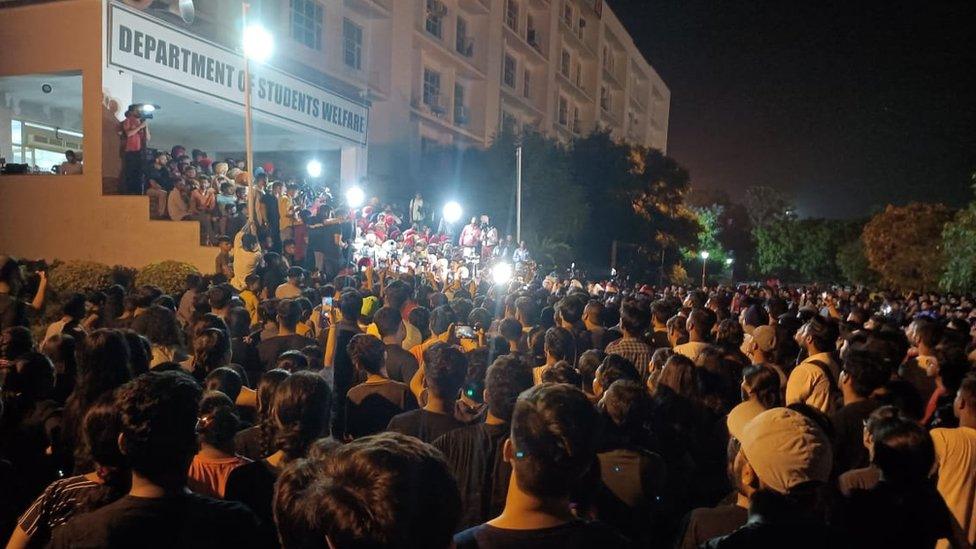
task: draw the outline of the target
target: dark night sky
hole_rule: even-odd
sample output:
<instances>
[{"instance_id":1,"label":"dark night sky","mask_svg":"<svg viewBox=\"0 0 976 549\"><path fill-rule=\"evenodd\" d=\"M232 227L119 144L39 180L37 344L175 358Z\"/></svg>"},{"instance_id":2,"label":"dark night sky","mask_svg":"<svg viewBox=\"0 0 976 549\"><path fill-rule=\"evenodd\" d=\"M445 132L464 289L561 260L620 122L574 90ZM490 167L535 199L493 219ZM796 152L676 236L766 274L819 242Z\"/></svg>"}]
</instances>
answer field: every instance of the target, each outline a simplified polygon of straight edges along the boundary
<instances>
[{"instance_id":1,"label":"dark night sky","mask_svg":"<svg viewBox=\"0 0 976 549\"><path fill-rule=\"evenodd\" d=\"M609 4L628 29L638 46L672 90L668 153L690 170L694 186L725 190L733 197L749 185L766 184L791 194L801 216L855 217L869 214L890 202L942 201L957 207L971 199L970 176L976 166L976 2L891 2L872 0L839 2L658 0L609 0Z\"/></svg>"}]
</instances>

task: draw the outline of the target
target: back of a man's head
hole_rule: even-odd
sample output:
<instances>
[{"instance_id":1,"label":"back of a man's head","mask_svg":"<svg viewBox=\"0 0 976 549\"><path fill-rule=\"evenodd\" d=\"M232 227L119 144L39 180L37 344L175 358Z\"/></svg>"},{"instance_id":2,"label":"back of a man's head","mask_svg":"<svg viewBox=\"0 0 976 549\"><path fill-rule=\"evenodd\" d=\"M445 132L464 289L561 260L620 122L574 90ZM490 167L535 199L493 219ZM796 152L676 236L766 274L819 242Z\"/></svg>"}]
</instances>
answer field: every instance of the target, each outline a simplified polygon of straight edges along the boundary
<instances>
[{"instance_id":1,"label":"back of a man's head","mask_svg":"<svg viewBox=\"0 0 976 549\"><path fill-rule=\"evenodd\" d=\"M425 353L425 378L429 389L434 395L446 401L451 402L458 397L458 393L464 382L467 370L467 359L460 347L443 344L434 344Z\"/></svg>"},{"instance_id":2,"label":"back of a man's head","mask_svg":"<svg viewBox=\"0 0 976 549\"><path fill-rule=\"evenodd\" d=\"M391 431L355 440L338 448L321 459L301 459L284 470L277 483L273 503L275 520L283 549L367 548L394 547L409 549L445 548L450 547L462 506L456 484L439 450L414 438Z\"/></svg>"},{"instance_id":3,"label":"back of a man's head","mask_svg":"<svg viewBox=\"0 0 976 549\"><path fill-rule=\"evenodd\" d=\"M597 412L581 390L564 384L543 384L531 388L520 395L514 407L510 440L513 472L518 488L526 493L541 498L562 498L568 495L571 485L585 473L594 459L598 425Z\"/></svg>"},{"instance_id":4,"label":"back of a man's head","mask_svg":"<svg viewBox=\"0 0 976 549\"><path fill-rule=\"evenodd\" d=\"M448 331L450 325L457 322L457 317L454 310L449 305L442 305L435 308L431 313L429 327L434 335L439 335Z\"/></svg>"},{"instance_id":5,"label":"back of a man's head","mask_svg":"<svg viewBox=\"0 0 976 549\"><path fill-rule=\"evenodd\" d=\"M885 365L880 355L865 350L857 349L847 353L844 361L843 374L851 383L851 387L856 394L861 397L869 397L876 390L883 386L891 377L891 372Z\"/></svg>"},{"instance_id":6,"label":"back of a man's head","mask_svg":"<svg viewBox=\"0 0 976 549\"><path fill-rule=\"evenodd\" d=\"M301 308L298 302L292 299L283 299L278 303L277 310L277 317L281 327L291 331L295 330L296 327L301 318Z\"/></svg>"},{"instance_id":7,"label":"back of a man's head","mask_svg":"<svg viewBox=\"0 0 976 549\"><path fill-rule=\"evenodd\" d=\"M117 393L116 402L120 414L121 430L120 446L134 471L154 482L168 482L185 476L193 456L197 450L196 426L201 389L191 377L181 372L168 371L147 373L122 386Z\"/></svg>"},{"instance_id":8,"label":"back of a man's head","mask_svg":"<svg viewBox=\"0 0 976 549\"><path fill-rule=\"evenodd\" d=\"M226 284L220 284L210 288L207 293L210 307L214 310L219 310L225 308L230 304L233 297L233 292L230 286Z\"/></svg>"},{"instance_id":9,"label":"back of a man's head","mask_svg":"<svg viewBox=\"0 0 976 549\"><path fill-rule=\"evenodd\" d=\"M531 371L516 357L512 355L504 355L497 358L487 371L485 382L486 401L491 415L505 422L510 422L518 395L532 386L533 382Z\"/></svg>"},{"instance_id":10,"label":"back of a man's head","mask_svg":"<svg viewBox=\"0 0 976 549\"><path fill-rule=\"evenodd\" d=\"M385 306L390 307L398 311L400 311L409 300L411 295L411 287L401 280L394 280L388 284L384 293L384 302Z\"/></svg>"},{"instance_id":11,"label":"back of a man's head","mask_svg":"<svg viewBox=\"0 0 976 549\"><path fill-rule=\"evenodd\" d=\"M544 347L545 351L557 360L574 360L573 352L575 351L573 334L566 329L561 327L552 327L547 330L545 334Z\"/></svg>"},{"instance_id":12,"label":"back of a man's head","mask_svg":"<svg viewBox=\"0 0 976 549\"><path fill-rule=\"evenodd\" d=\"M373 320L381 337L389 337L397 335L402 323L402 316L399 309L388 305L379 309L375 314Z\"/></svg>"},{"instance_id":13,"label":"back of a man's head","mask_svg":"<svg viewBox=\"0 0 976 549\"><path fill-rule=\"evenodd\" d=\"M586 302L576 295L569 295L560 300L556 305L556 311L563 322L575 324L581 321Z\"/></svg>"},{"instance_id":14,"label":"back of a man's head","mask_svg":"<svg viewBox=\"0 0 976 549\"><path fill-rule=\"evenodd\" d=\"M347 351L354 365L369 374L378 374L383 370L385 355L385 345L377 337L367 334L357 334L352 337L347 347Z\"/></svg>"},{"instance_id":15,"label":"back of a man's head","mask_svg":"<svg viewBox=\"0 0 976 549\"><path fill-rule=\"evenodd\" d=\"M803 329L806 331L806 335L811 338L812 344L815 349L820 352L832 352L835 348L836 342L838 335L838 329L836 323L819 315L814 315L807 323Z\"/></svg>"},{"instance_id":16,"label":"back of a man's head","mask_svg":"<svg viewBox=\"0 0 976 549\"><path fill-rule=\"evenodd\" d=\"M358 319L362 310L363 302L363 297L356 289L347 289L340 294L338 308L344 320L352 322L356 322Z\"/></svg>"},{"instance_id":17,"label":"back of a man's head","mask_svg":"<svg viewBox=\"0 0 976 549\"><path fill-rule=\"evenodd\" d=\"M648 310L640 305L636 302L629 302L622 305L620 322L624 332L632 337L639 337L647 330L650 324L650 314Z\"/></svg>"},{"instance_id":18,"label":"back of a man's head","mask_svg":"<svg viewBox=\"0 0 976 549\"><path fill-rule=\"evenodd\" d=\"M510 318L504 318L499 324L499 332L502 337L509 341L519 341L522 335L522 326L517 320Z\"/></svg>"}]
</instances>

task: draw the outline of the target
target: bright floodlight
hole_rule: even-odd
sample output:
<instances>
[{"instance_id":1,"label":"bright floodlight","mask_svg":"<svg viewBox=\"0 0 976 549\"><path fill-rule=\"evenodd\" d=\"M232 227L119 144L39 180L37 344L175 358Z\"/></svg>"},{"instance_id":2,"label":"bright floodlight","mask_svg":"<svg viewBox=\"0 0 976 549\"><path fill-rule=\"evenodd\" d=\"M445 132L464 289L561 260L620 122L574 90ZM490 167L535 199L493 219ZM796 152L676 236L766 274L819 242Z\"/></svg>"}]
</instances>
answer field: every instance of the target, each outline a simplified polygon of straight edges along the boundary
<instances>
[{"instance_id":1,"label":"bright floodlight","mask_svg":"<svg viewBox=\"0 0 976 549\"><path fill-rule=\"evenodd\" d=\"M455 201L451 201L446 203L443 209L443 217L446 222L451 223L455 223L461 218L463 211L461 205Z\"/></svg>"},{"instance_id":2,"label":"bright floodlight","mask_svg":"<svg viewBox=\"0 0 976 549\"><path fill-rule=\"evenodd\" d=\"M701 254L700 254L703 260L707 260L709 256L710 255L708 251L702 251Z\"/></svg>"},{"instance_id":3,"label":"bright floodlight","mask_svg":"<svg viewBox=\"0 0 976 549\"><path fill-rule=\"evenodd\" d=\"M513 268L511 264L502 262L504 263L499 263L494 266L491 271L494 282L499 285L504 285L511 281L513 274Z\"/></svg>"},{"instance_id":4,"label":"bright floodlight","mask_svg":"<svg viewBox=\"0 0 976 549\"><path fill-rule=\"evenodd\" d=\"M345 195L349 208L357 208L363 204L365 199L365 193L359 186L353 186L347 190Z\"/></svg>"},{"instance_id":5,"label":"bright floodlight","mask_svg":"<svg viewBox=\"0 0 976 549\"><path fill-rule=\"evenodd\" d=\"M322 171L322 165L320 161L315 160L311 160L307 163L306 167L309 177L313 178L317 178L321 175Z\"/></svg>"},{"instance_id":6,"label":"bright floodlight","mask_svg":"<svg viewBox=\"0 0 976 549\"><path fill-rule=\"evenodd\" d=\"M141 111L144 113L153 113L156 109L155 105L149 104L145 104L141 106Z\"/></svg>"},{"instance_id":7,"label":"bright floodlight","mask_svg":"<svg viewBox=\"0 0 976 549\"><path fill-rule=\"evenodd\" d=\"M259 24L249 24L244 30L242 43L244 53L246 57L257 62L262 62L268 59L272 55L274 48L274 41L272 36L264 27Z\"/></svg>"},{"instance_id":8,"label":"bright floodlight","mask_svg":"<svg viewBox=\"0 0 976 549\"><path fill-rule=\"evenodd\" d=\"M733 258L727 258L725 261L726 265L728 266L732 265L733 261L734 261Z\"/></svg>"}]
</instances>

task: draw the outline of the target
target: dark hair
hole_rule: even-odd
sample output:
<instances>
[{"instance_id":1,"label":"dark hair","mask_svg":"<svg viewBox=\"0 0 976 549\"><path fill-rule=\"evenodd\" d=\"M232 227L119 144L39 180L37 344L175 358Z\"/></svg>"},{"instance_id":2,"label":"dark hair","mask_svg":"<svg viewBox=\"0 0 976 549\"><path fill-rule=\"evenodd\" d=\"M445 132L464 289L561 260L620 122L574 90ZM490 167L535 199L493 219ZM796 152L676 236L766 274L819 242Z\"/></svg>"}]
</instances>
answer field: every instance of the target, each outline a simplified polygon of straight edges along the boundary
<instances>
[{"instance_id":1,"label":"dark hair","mask_svg":"<svg viewBox=\"0 0 976 549\"><path fill-rule=\"evenodd\" d=\"M215 369L229 364L231 353L230 342L225 332L215 328L207 328L198 333L193 341L193 353L195 374L200 380Z\"/></svg>"},{"instance_id":2,"label":"dark hair","mask_svg":"<svg viewBox=\"0 0 976 549\"><path fill-rule=\"evenodd\" d=\"M806 324L806 333L812 340L813 345L815 349L821 352L829 352L835 349L838 332L836 323L819 315L814 315Z\"/></svg>"},{"instance_id":3,"label":"dark hair","mask_svg":"<svg viewBox=\"0 0 976 549\"><path fill-rule=\"evenodd\" d=\"M375 312L373 320L381 337L388 337L396 335L402 324L402 315L398 309L388 306L384 306Z\"/></svg>"},{"instance_id":4,"label":"dark hair","mask_svg":"<svg viewBox=\"0 0 976 549\"><path fill-rule=\"evenodd\" d=\"M417 306L408 315L408 319L409 323L421 332L422 340L426 341L431 336L430 329L430 310L421 306Z\"/></svg>"},{"instance_id":5,"label":"dark hair","mask_svg":"<svg viewBox=\"0 0 976 549\"><path fill-rule=\"evenodd\" d=\"M942 338L943 329L939 323L932 319L925 317L918 317L914 320L915 324L914 334L922 343L931 348L936 347Z\"/></svg>"},{"instance_id":6,"label":"dark hair","mask_svg":"<svg viewBox=\"0 0 976 549\"><path fill-rule=\"evenodd\" d=\"M495 417L506 422L510 421L518 395L533 385L533 378L530 370L514 355L504 355L497 358L488 369L485 378L485 390L487 394L487 401L488 411Z\"/></svg>"},{"instance_id":7,"label":"dark hair","mask_svg":"<svg viewBox=\"0 0 976 549\"><path fill-rule=\"evenodd\" d=\"M329 545L336 547L363 547L444 548L450 547L462 506L456 483L440 452L430 445L400 433L387 432L355 440L337 448L318 459L302 459L288 466L278 479L273 502L274 513L282 548L291 549Z\"/></svg>"},{"instance_id":8,"label":"dark hair","mask_svg":"<svg viewBox=\"0 0 976 549\"><path fill-rule=\"evenodd\" d=\"M637 443L647 441L650 432L649 423L651 419L653 403L644 386L634 381L621 379L611 384L604 393L600 401L600 408L613 423L615 431L624 437L625 441Z\"/></svg>"},{"instance_id":9,"label":"dark hair","mask_svg":"<svg viewBox=\"0 0 976 549\"><path fill-rule=\"evenodd\" d=\"M116 402L120 415L122 451L126 456L133 470L153 481L159 482L168 477L186 475L190 463L197 450L197 440L195 430L201 389L192 378L181 372L161 372L151 371L122 386L116 396Z\"/></svg>"},{"instance_id":10,"label":"dark hair","mask_svg":"<svg viewBox=\"0 0 976 549\"><path fill-rule=\"evenodd\" d=\"M152 354L151 343L149 339L131 329L122 329L121 331L126 340L129 350L129 361L130 367L133 377L140 375L149 371L150 366L152 359Z\"/></svg>"},{"instance_id":11,"label":"dark hair","mask_svg":"<svg viewBox=\"0 0 976 549\"><path fill-rule=\"evenodd\" d=\"M68 296L62 307L62 313L67 316L69 316L76 320L79 320L84 317L86 304L86 299L84 295L80 293L73 293Z\"/></svg>"},{"instance_id":12,"label":"dark hair","mask_svg":"<svg viewBox=\"0 0 976 549\"><path fill-rule=\"evenodd\" d=\"M652 320L660 324L666 324L673 312L673 308L664 300L657 300L652 303L651 304L650 308Z\"/></svg>"},{"instance_id":13,"label":"dark hair","mask_svg":"<svg viewBox=\"0 0 976 549\"><path fill-rule=\"evenodd\" d=\"M149 308L157 298L162 295L162 291L156 287L148 285L143 285L138 288L131 294L135 307L140 308Z\"/></svg>"},{"instance_id":14,"label":"dark hair","mask_svg":"<svg viewBox=\"0 0 976 549\"><path fill-rule=\"evenodd\" d=\"M78 512L86 512L96 509L121 498L129 491L131 480L127 459L120 451L118 442L121 425L119 412L116 406L114 395L110 393L102 396L93 404L85 415L82 424L81 448L79 452L85 456L86 460L99 466L97 472L103 483L95 489L86 491L78 502Z\"/></svg>"},{"instance_id":15,"label":"dark hair","mask_svg":"<svg viewBox=\"0 0 976 549\"><path fill-rule=\"evenodd\" d=\"M843 364L843 371L851 381L851 387L858 396L869 397L875 391L886 384L891 377L891 372L882 361L882 357L866 350L854 349L846 354Z\"/></svg>"},{"instance_id":16,"label":"dark hair","mask_svg":"<svg viewBox=\"0 0 976 549\"><path fill-rule=\"evenodd\" d=\"M690 310L687 320L689 334L692 328L703 337L708 338L712 324L712 318L707 310L699 308Z\"/></svg>"},{"instance_id":17,"label":"dark hair","mask_svg":"<svg viewBox=\"0 0 976 549\"><path fill-rule=\"evenodd\" d=\"M362 310L363 304L363 297L356 289L346 289L340 294L338 302L338 308L343 318L347 321L354 322L358 320Z\"/></svg>"},{"instance_id":18,"label":"dark hair","mask_svg":"<svg viewBox=\"0 0 976 549\"><path fill-rule=\"evenodd\" d=\"M278 356L275 363L275 368L287 371L293 374L300 371L305 371L309 369L308 358L301 351L295 350L288 350Z\"/></svg>"},{"instance_id":19,"label":"dark hair","mask_svg":"<svg viewBox=\"0 0 976 549\"><path fill-rule=\"evenodd\" d=\"M275 423L271 417L271 411L275 393L279 385L289 376L290 372L279 369L272 369L260 375L256 390L257 407L256 405L257 423L259 430L259 442L262 455L268 455L274 452Z\"/></svg>"},{"instance_id":20,"label":"dark hair","mask_svg":"<svg viewBox=\"0 0 976 549\"><path fill-rule=\"evenodd\" d=\"M887 426L874 439L874 450L873 463L882 471L885 481L903 485L920 485L926 482L935 460L935 448L931 437L917 422L901 420Z\"/></svg>"},{"instance_id":21,"label":"dark hair","mask_svg":"<svg viewBox=\"0 0 976 549\"><path fill-rule=\"evenodd\" d=\"M572 333L566 329L561 327L552 327L545 331L544 350L557 360L575 360L575 340Z\"/></svg>"},{"instance_id":22,"label":"dark hair","mask_svg":"<svg viewBox=\"0 0 976 549\"><path fill-rule=\"evenodd\" d=\"M715 337L715 345L727 352L737 352L740 348L744 340L744 332L742 326L736 321L732 319L725 319L720 322Z\"/></svg>"},{"instance_id":23,"label":"dark hair","mask_svg":"<svg viewBox=\"0 0 976 549\"><path fill-rule=\"evenodd\" d=\"M641 382L641 377L639 372L631 361L619 355L611 354L605 357L602 363L597 369L595 375L595 380L600 386L602 390L606 390L611 384L620 379L625 379L637 382Z\"/></svg>"},{"instance_id":24,"label":"dark hair","mask_svg":"<svg viewBox=\"0 0 976 549\"><path fill-rule=\"evenodd\" d=\"M555 311L563 321L571 324L575 324L581 321L586 303L574 295L570 295L563 298L556 304Z\"/></svg>"},{"instance_id":25,"label":"dark hair","mask_svg":"<svg viewBox=\"0 0 976 549\"><path fill-rule=\"evenodd\" d=\"M476 307L471 310L467 316L467 320L470 325L477 328L488 330L492 322L492 315L487 309L480 307Z\"/></svg>"},{"instance_id":26,"label":"dark hair","mask_svg":"<svg viewBox=\"0 0 976 549\"><path fill-rule=\"evenodd\" d=\"M530 325L534 324L537 320L537 316L535 303L529 298L524 296L516 299L514 305L516 312L520 314Z\"/></svg>"},{"instance_id":27,"label":"dark hair","mask_svg":"<svg viewBox=\"0 0 976 549\"><path fill-rule=\"evenodd\" d=\"M42 400L48 397L54 389L55 381L55 368L52 362L46 355L36 352L29 352L20 355L14 361L12 367L8 372L4 381L3 391L17 395L19 399L32 403Z\"/></svg>"},{"instance_id":28,"label":"dark hair","mask_svg":"<svg viewBox=\"0 0 976 549\"><path fill-rule=\"evenodd\" d=\"M516 320L512 318L504 318L499 324L499 334L509 341L519 341L522 335L522 325Z\"/></svg>"},{"instance_id":29,"label":"dark hair","mask_svg":"<svg viewBox=\"0 0 976 549\"><path fill-rule=\"evenodd\" d=\"M593 391L592 385L596 375L597 370L607 355L602 350L596 349L591 349L582 353L579 358L577 367L581 377L582 387L585 392L592 393Z\"/></svg>"},{"instance_id":30,"label":"dark hair","mask_svg":"<svg viewBox=\"0 0 976 549\"><path fill-rule=\"evenodd\" d=\"M561 360L556 363L543 370L541 377L541 381L545 383L563 383L571 385L578 388L582 388L582 378L579 372L570 364L566 360Z\"/></svg>"},{"instance_id":31,"label":"dark hair","mask_svg":"<svg viewBox=\"0 0 976 549\"><path fill-rule=\"evenodd\" d=\"M277 306L277 318L282 327L293 332L301 318L301 308L297 300L291 299L282 299Z\"/></svg>"},{"instance_id":32,"label":"dark hair","mask_svg":"<svg viewBox=\"0 0 976 549\"><path fill-rule=\"evenodd\" d=\"M783 406L783 394L779 375L772 367L764 365L755 365L743 369L743 382L753 391L755 400L766 409Z\"/></svg>"},{"instance_id":33,"label":"dark hair","mask_svg":"<svg viewBox=\"0 0 976 549\"><path fill-rule=\"evenodd\" d=\"M228 284L220 284L211 287L207 293L209 304L212 309L218 310L227 307L231 302L234 295L234 292Z\"/></svg>"},{"instance_id":34,"label":"dark hair","mask_svg":"<svg viewBox=\"0 0 976 549\"><path fill-rule=\"evenodd\" d=\"M314 345L307 345L299 351L305 356L307 364L307 369L311 371L319 371L323 369L324 365L324 353L320 346Z\"/></svg>"},{"instance_id":35,"label":"dark hair","mask_svg":"<svg viewBox=\"0 0 976 549\"><path fill-rule=\"evenodd\" d=\"M199 415L197 425L197 430L199 441L230 454L234 453L234 437L240 426L240 421L233 401L229 396L219 391L211 391L204 394L199 406Z\"/></svg>"},{"instance_id":36,"label":"dark hair","mask_svg":"<svg viewBox=\"0 0 976 549\"><path fill-rule=\"evenodd\" d=\"M11 361L21 354L34 350L34 343L33 336L28 328L23 326L12 326L3 330L3 335L7 337L8 341L3 350L3 358Z\"/></svg>"},{"instance_id":37,"label":"dark hair","mask_svg":"<svg viewBox=\"0 0 976 549\"><path fill-rule=\"evenodd\" d=\"M77 340L69 334L55 334L44 343L42 351L55 364L56 376L54 398L63 403L74 389L77 382L77 362L76 358Z\"/></svg>"},{"instance_id":38,"label":"dark hair","mask_svg":"<svg viewBox=\"0 0 976 549\"><path fill-rule=\"evenodd\" d=\"M370 374L379 374L384 366L385 350L385 346L382 341L374 336L366 334L356 334L351 339L347 347L347 352L355 367L361 369Z\"/></svg>"},{"instance_id":39,"label":"dark hair","mask_svg":"<svg viewBox=\"0 0 976 549\"><path fill-rule=\"evenodd\" d=\"M699 393L694 362L689 358L680 354L675 354L668 359L657 381L656 392L660 392L662 389L669 390L685 398L696 399Z\"/></svg>"},{"instance_id":40,"label":"dark hair","mask_svg":"<svg viewBox=\"0 0 976 549\"><path fill-rule=\"evenodd\" d=\"M232 368L227 366L214 369L206 376L204 383L204 389L207 391L218 391L228 397L232 402L236 402L244 384L244 381L239 373Z\"/></svg>"},{"instance_id":41,"label":"dark hair","mask_svg":"<svg viewBox=\"0 0 976 549\"><path fill-rule=\"evenodd\" d=\"M227 319L228 323L228 329L232 338L238 338L248 336L251 324L251 317L247 310L242 307L234 307L229 311Z\"/></svg>"},{"instance_id":42,"label":"dark hair","mask_svg":"<svg viewBox=\"0 0 976 549\"><path fill-rule=\"evenodd\" d=\"M453 402L457 397L460 389L463 385L467 369L467 359L459 347L441 343L430 346L424 354L425 362L425 377L429 391L433 394L447 402Z\"/></svg>"},{"instance_id":43,"label":"dark hair","mask_svg":"<svg viewBox=\"0 0 976 549\"><path fill-rule=\"evenodd\" d=\"M384 305L399 312L405 304L409 301L411 292L410 287L404 282L400 280L394 280L387 285L384 294Z\"/></svg>"},{"instance_id":44,"label":"dark hair","mask_svg":"<svg viewBox=\"0 0 976 549\"><path fill-rule=\"evenodd\" d=\"M650 324L650 315L648 310L637 302L625 302L621 307L620 324L624 332L633 336L641 336L648 328Z\"/></svg>"},{"instance_id":45,"label":"dark hair","mask_svg":"<svg viewBox=\"0 0 976 549\"><path fill-rule=\"evenodd\" d=\"M164 347L181 347L183 343L182 332L175 312L159 305L153 305L140 315L138 326L142 327L141 333L147 337L152 344Z\"/></svg>"},{"instance_id":46,"label":"dark hair","mask_svg":"<svg viewBox=\"0 0 976 549\"><path fill-rule=\"evenodd\" d=\"M275 391L272 412L275 429L275 447L284 452L286 462L303 456L312 442L321 437L328 435L332 401L332 392L323 377L311 372L301 371L292 374L282 381Z\"/></svg>"},{"instance_id":47,"label":"dark hair","mask_svg":"<svg viewBox=\"0 0 976 549\"><path fill-rule=\"evenodd\" d=\"M431 314L429 324L431 332L435 335L439 335L447 332L451 324L456 324L457 318L454 309L447 305L443 305L434 309Z\"/></svg>"},{"instance_id":48,"label":"dark hair","mask_svg":"<svg viewBox=\"0 0 976 549\"><path fill-rule=\"evenodd\" d=\"M514 450L513 471L518 488L535 497L551 498L562 497L568 494L571 484L583 475L591 465L595 455L598 421L594 408L579 389L563 384L548 384L544 383L531 388L521 394L516 402L512 418L511 441Z\"/></svg>"}]
</instances>

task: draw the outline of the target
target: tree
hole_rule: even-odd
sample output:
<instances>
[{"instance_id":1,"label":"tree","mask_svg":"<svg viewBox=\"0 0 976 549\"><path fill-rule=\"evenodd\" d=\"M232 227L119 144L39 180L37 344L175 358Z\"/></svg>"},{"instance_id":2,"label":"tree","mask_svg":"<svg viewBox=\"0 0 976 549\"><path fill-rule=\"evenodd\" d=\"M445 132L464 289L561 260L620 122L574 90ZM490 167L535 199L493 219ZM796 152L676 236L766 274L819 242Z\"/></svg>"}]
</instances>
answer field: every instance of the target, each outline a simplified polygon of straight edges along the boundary
<instances>
[{"instance_id":1,"label":"tree","mask_svg":"<svg viewBox=\"0 0 976 549\"><path fill-rule=\"evenodd\" d=\"M942 247L943 229L951 217L951 211L943 204L911 203L905 206L888 205L884 211L874 216L865 226L862 237L870 267L880 274L883 282L895 288L906 290L930 290L937 285L945 269L946 263Z\"/></svg>"},{"instance_id":2,"label":"tree","mask_svg":"<svg viewBox=\"0 0 976 549\"><path fill-rule=\"evenodd\" d=\"M942 245L946 259L945 270L940 281L940 285L945 291L960 292L972 292L976 287L976 201L973 201L965 208L957 212L951 221L945 224L942 234ZM976 182L976 173L972 177Z\"/></svg>"},{"instance_id":3,"label":"tree","mask_svg":"<svg viewBox=\"0 0 976 549\"><path fill-rule=\"evenodd\" d=\"M777 223L782 220L795 217L794 208L790 199L781 191L768 186L754 186L746 189L744 197L744 204L750 221L753 227L763 227Z\"/></svg>"},{"instance_id":4,"label":"tree","mask_svg":"<svg viewBox=\"0 0 976 549\"><path fill-rule=\"evenodd\" d=\"M757 241L756 263L759 273L766 276L774 276L788 280L833 282L839 278L840 272L836 260L839 248L844 243L857 238L861 226L861 222L821 219L817 218L799 219L784 217L778 221L754 228L753 232Z\"/></svg>"},{"instance_id":5,"label":"tree","mask_svg":"<svg viewBox=\"0 0 976 549\"><path fill-rule=\"evenodd\" d=\"M880 276L872 270L867 259L864 244L860 238L856 238L841 245L837 251L836 263L842 277L848 284L857 285L872 286L878 283Z\"/></svg>"}]
</instances>

